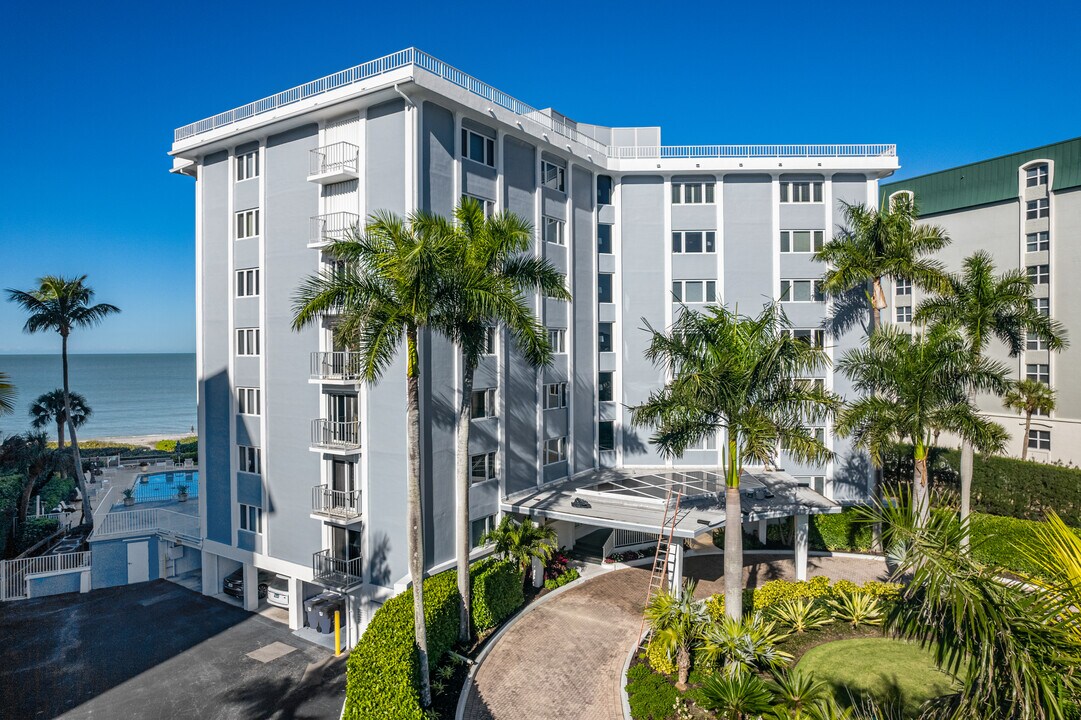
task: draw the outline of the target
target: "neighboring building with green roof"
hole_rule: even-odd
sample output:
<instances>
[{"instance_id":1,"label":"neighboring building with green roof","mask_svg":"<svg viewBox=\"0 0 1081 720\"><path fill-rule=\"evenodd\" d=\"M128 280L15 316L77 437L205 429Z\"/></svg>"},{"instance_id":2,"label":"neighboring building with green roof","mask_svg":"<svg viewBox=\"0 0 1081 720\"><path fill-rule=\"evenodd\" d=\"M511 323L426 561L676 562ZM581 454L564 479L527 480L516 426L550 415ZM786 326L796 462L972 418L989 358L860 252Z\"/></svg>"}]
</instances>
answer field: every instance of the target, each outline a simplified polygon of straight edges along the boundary
<instances>
[{"instance_id":1,"label":"neighboring building with green roof","mask_svg":"<svg viewBox=\"0 0 1081 720\"><path fill-rule=\"evenodd\" d=\"M1046 381L1058 392L1056 411L1048 417L1034 418L1029 438L1023 438L1023 419L1004 410L997 398L982 398L981 407L988 415L995 416L1014 436L1008 453L1019 457L1023 441L1028 443L1030 458L1081 464L1081 356L1081 282L1072 275L1081 268L1081 137L880 186L880 202L884 206L900 192L913 195L924 221L943 227L953 242L939 255L951 270L959 270L963 259L979 249L990 252L998 268L1025 268L1034 284L1037 307L1065 324L1073 345L1062 353L1050 353L1036 341L1029 343L1020 358L1010 358L1001 344L993 352L1016 371L1016 375ZM919 302L918 291L903 283L889 290L889 316L894 322L909 323L914 305Z\"/></svg>"}]
</instances>

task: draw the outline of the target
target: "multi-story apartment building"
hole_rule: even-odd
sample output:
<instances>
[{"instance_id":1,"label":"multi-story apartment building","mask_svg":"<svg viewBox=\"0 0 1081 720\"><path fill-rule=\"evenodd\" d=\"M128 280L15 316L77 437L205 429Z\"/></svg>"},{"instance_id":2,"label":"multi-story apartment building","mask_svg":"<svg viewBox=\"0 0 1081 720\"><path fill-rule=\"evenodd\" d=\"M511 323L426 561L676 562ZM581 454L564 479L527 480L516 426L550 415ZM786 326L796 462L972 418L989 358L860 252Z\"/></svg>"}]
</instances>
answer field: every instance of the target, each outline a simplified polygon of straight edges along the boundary
<instances>
[{"instance_id":1,"label":"multi-story apartment building","mask_svg":"<svg viewBox=\"0 0 1081 720\"><path fill-rule=\"evenodd\" d=\"M319 327L292 331L292 293L306 277L334 263L325 246L375 210L450 212L462 196L477 198L489 212L508 210L530 219L537 231L534 250L565 272L574 301L533 300L557 353L553 365L539 373L524 364L510 340L497 331L478 370L473 405L471 519L478 538L515 497L608 468L717 467L721 442L706 442L677 461L665 461L648 440L649 432L631 427L628 409L663 382L663 372L642 356L649 338L644 323L663 329L681 309L722 302L752 314L768 301L781 299L798 335L836 355L860 341L858 333L831 338L822 327L828 310L816 282L822 270L811 257L841 221L840 201L875 203L880 179L899 167L893 145L662 146L658 127L612 128L575 122L553 110L537 110L412 48L178 129L173 147L174 172L196 177L199 417L204 592L217 593L223 576L241 566L250 590L258 567L290 577L291 622L301 624L299 599L328 586L349 594L351 641L373 605L405 587L405 373L402 359L374 386L358 382L349 353L333 346L331 316ZM435 571L453 564L454 409L459 375L455 349L439 336L426 335L422 347L422 462L427 563ZM822 428L838 459L826 466L784 465L787 471L820 493L843 499L863 494L867 464ZM843 394L846 383L826 370L819 380ZM567 522L560 539L582 533Z\"/></svg>"},{"instance_id":2,"label":"multi-story apartment building","mask_svg":"<svg viewBox=\"0 0 1081 720\"><path fill-rule=\"evenodd\" d=\"M1027 339L1022 355L1010 359L1005 345L994 340L989 351L994 358L1009 365L1017 378L1029 378L1048 383L1057 391L1057 408L1048 416L1035 417L1028 437L1024 437L1024 418L1003 408L1000 398L984 396L977 399L982 410L1005 427L1012 436L1007 452L1017 458L1026 442L1032 459L1081 464L1081 376L1069 371L1075 358L1081 360L1081 323L1073 310L1081 304L1081 286L1073 282L1071 274L1081 260L1081 249L1073 243L1081 236L1081 137L881 186L882 203L902 192L913 194L923 221L943 227L953 242L938 255L951 271L960 271L963 259L980 249L990 253L999 272L1018 268L1026 272L1034 285L1035 307L1063 323L1073 344L1063 352L1049 352L1037 338ZM896 323L909 323L920 299L918 290L904 281L889 289L889 318Z\"/></svg>"}]
</instances>

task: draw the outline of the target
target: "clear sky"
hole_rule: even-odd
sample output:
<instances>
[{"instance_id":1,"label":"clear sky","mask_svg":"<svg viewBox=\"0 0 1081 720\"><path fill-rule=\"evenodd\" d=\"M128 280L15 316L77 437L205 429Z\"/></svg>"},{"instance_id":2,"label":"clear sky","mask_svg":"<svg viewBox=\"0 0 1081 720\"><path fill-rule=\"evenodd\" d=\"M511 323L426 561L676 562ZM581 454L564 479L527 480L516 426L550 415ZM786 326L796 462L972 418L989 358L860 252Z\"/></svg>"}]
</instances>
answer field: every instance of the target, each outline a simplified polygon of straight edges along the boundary
<instances>
[{"instance_id":1,"label":"clear sky","mask_svg":"<svg viewBox=\"0 0 1081 720\"><path fill-rule=\"evenodd\" d=\"M608 125L661 125L663 143L897 143L905 177L1081 135L1081 3L1051 0L1030 6L990 2L717 2L521 3L317 2L35 2L6 3L0 27L0 133L3 140L3 171L0 175L0 287L29 288L41 273L86 273L100 300L120 305L125 312L73 341L74 352L194 352L193 180L167 174L173 128L412 44L536 107L553 106L573 119ZM56 351L58 339L21 333L23 318L13 305L0 301L0 353Z\"/></svg>"}]
</instances>

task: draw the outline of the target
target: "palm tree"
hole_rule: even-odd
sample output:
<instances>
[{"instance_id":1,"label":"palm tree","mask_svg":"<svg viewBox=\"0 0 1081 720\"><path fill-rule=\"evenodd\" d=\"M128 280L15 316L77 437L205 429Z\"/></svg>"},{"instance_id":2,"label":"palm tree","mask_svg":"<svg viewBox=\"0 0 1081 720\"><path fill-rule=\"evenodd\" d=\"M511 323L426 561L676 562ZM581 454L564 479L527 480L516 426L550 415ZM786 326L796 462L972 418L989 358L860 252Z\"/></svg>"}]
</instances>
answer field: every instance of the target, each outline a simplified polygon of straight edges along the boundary
<instances>
[{"instance_id":1,"label":"palm tree","mask_svg":"<svg viewBox=\"0 0 1081 720\"><path fill-rule=\"evenodd\" d=\"M49 448L46 435L42 432L28 432L23 434L12 436L5 441L0 452L0 457L4 464L18 468L24 477L17 504L17 522L21 525L29 513L29 499L53 477L54 473L64 468L59 450L54 451Z\"/></svg>"},{"instance_id":2,"label":"palm tree","mask_svg":"<svg viewBox=\"0 0 1081 720\"><path fill-rule=\"evenodd\" d=\"M5 373L0 372L0 414L11 414L14 410L14 400L16 393L14 385L10 381L9 376Z\"/></svg>"},{"instance_id":3,"label":"palm tree","mask_svg":"<svg viewBox=\"0 0 1081 720\"><path fill-rule=\"evenodd\" d=\"M507 514L497 526L482 536L479 542L493 544L495 553L504 559L513 561L517 564L525 582L526 572L534 559L544 562L548 561L555 550L557 539L557 534L554 528L548 524L538 525L529 516L519 521Z\"/></svg>"},{"instance_id":4,"label":"palm tree","mask_svg":"<svg viewBox=\"0 0 1081 720\"><path fill-rule=\"evenodd\" d=\"M779 305L768 304L757 317L747 317L723 307L710 307L701 312L685 309L667 333L647 328L653 335L645 356L663 367L671 379L631 411L634 424L656 428L651 439L665 456L679 456L692 444L725 430L725 496L726 524L724 558L726 614L736 619L742 615L742 545L740 497L740 480L744 464L774 465L781 444L795 461L825 462L833 455L808 427L831 417L841 404L835 395L798 379L809 377L829 363L824 353L789 333L790 325Z\"/></svg>"},{"instance_id":5,"label":"palm tree","mask_svg":"<svg viewBox=\"0 0 1081 720\"><path fill-rule=\"evenodd\" d=\"M65 427L67 423L63 389L58 389L40 395L30 406L30 414L33 419L32 424L35 429L40 429L51 423L55 423L57 428L58 449L63 450L65 446ZM92 410L83 395L72 391L69 397L75 427L80 427L92 416Z\"/></svg>"},{"instance_id":6,"label":"palm tree","mask_svg":"<svg viewBox=\"0 0 1081 720\"><path fill-rule=\"evenodd\" d=\"M1035 587L1043 600L1047 617L1056 618L1073 637L1077 645L1081 648L1081 538L1075 530L1066 525L1054 511L1049 511L1047 521L1036 526L1034 535L1022 549L1024 555L1032 565L1040 571L1040 575L1026 578L1029 583Z\"/></svg>"},{"instance_id":7,"label":"palm tree","mask_svg":"<svg viewBox=\"0 0 1081 720\"><path fill-rule=\"evenodd\" d=\"M694 599L695 582L689 580L684 586L675 592L662 591L652 597L644 612L646 620L652 631L651 643L658 643L670 658L674 656L678 674L676 688L686 690L693 650L700 644L702 630L708 625L710 620L704 601Z\"/></svg>"},{"instance_id":8,"label":"palm tree","mask_svg":"<svg viewBox=\"0 0 1081 720\"><path fill-rule=\"evenodd\" d=\"M118 307L106 303L92 304L94 292L85 282L87 275L75 278L68 278L61 276L44 276L38 280L38 287L29 291L7 289L9 299L30 313L23 330L29 333L55 330L62 338L62 350L63 390L65 413L70 434L75 477L83 503L82 522L93 526L93 516L78 444L69 381L68 341L71 334L75 329L94 327L110 315L121 312Z\"/></svg>"},{"instance_id":9,"label":"palm tree","mask_svg":"<svg viewBox=\"0 0 1081 720\"><path fill-rule=\"evenodd\" d=\"M483 354L493 350L487 347L490 332L501 326L507 328L526 362L534 368L548 365L552 359L545 328L536 319L526 300L525 292L538 291L548 297L570 300L563 277L547 259L525 255L533 236L533 229L527 221L508 211L486 219L482 208L476 200L467 197L455 210L455 224L451 226L440 220L433 220L432 232L454 232L461 257L454 267L467 274L478 273L500 281L496 287L499 297L493 298L493 311L486 316L465 315L460 318L457 332L462 353L461 376L462 388L457 420L456 451L456 555L460 608L460 641L467 642L472 635L470 561L471 540L469 510L469 495L472 482L470 465L469 442L472 423L472 399L475 371Z\"/></svg>"},{"instance_id":10,"label":"palm tree","mask_svg":"<svg viewBox=\"0 0 1081 720\"><path fill-rule=\"evenodd\" d=\"M891 326L871 336L866 347L850 351L839 361L838 368L854 382L855 389L864 394L842 411L835 429L840 436L853 436L857 447L868 449L874 464L881 465L883 451L897 441L913 445L914 467L912 501L925 521L930 511L927 460L934 433L946 431L968 438L984 451L996 451L1004 445L1006 434L1003 428L980 415L970 398L972 392L1003 392L1008 385L1004 366L981 357L972 358L962 335L951 326L938 323L922 333L910 334Z\"/></svg>"},{"instance_id":11,"label":"palm tree","mask_svg":"<svg viewBox=\"0 0 1081 720\"><path fill-rule=\"evenodd\" d=\"M856 289L872 286L868 298L872 312L872 334L881 329L881 310L887 306L883 284L884 279L905 279L923 290L939 290L945 287L946 275L941 262L928 258L951 242L941 227L917 223L917 206L908 194L900 194L883 211L863 204L843 203L844 229L815 255L815 259L829 266L822 279L824 292L840 300ZM873 470L871 496L876 502L881 497L882 468L876 464ZM875 546L880 546L881 527L874 526Z\"/></svg>"},{"instance_id":12,"label":"palm tree","mask_svg":"<svg viewBox=\"0 0 1081 720\"><path fill-rule=\"evenodd\" d=\"M1056 395L1054 390L1049 386L1037 380L1026 379L1014 382L1003 398L1004 407L1024 413L1025 417L1024 432L1022 436L1022 460L1027 459L1028 451L1028 439L1031 426L1031 419L1034 414L1048 414L1056 408Z\"/></svg>"},{"instance_id":13,"label":"palm tree","mask_svg":"<svg viewBox=\"0 0 1081 720\"><path fill-rule=\"evenodd\" d=\"M989 252L978 251L964 260L962 273L950 275L946 286L937 294L922 301L914 314L914 321L951 322L962 331L968 343L968 350L974 356L982 355L993 337L1005 344L1011 357L1017 357L1023 351L1027 336L1044 342L1049 350L1060 350L1066 347L1065 330L1061 324L1038 312L1032 305L1032 285L1026 274L1019 270L1009 270L998 276ZM960 472L961 490L960 516L963 520L969 516L973 465L973 444L962 437ZM1027 431L1022 445L1027 448Z\"/></svg>"}]
</instances>

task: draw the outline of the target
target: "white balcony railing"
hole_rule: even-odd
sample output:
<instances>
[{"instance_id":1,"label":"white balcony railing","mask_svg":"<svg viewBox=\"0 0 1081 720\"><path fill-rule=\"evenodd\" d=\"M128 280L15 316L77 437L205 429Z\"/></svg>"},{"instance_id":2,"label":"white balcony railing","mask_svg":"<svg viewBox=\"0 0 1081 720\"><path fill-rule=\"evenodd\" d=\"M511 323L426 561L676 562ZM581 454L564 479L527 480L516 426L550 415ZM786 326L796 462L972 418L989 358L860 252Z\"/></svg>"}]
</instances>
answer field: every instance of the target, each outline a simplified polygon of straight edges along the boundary
<instances>
[{"instance_id":1,"label":"white balcony railing","mask_svg":"<svg viewBox=\"0 0 1081 720\"><path fill-rule=\"evenodd\" d=\"M316 582L327 587L343 590L350 588L362 582L362 558L342 559L334 556L330 550L323 550L313 554L313 572Z\"/></svg>"},{"instance_id":2,"label":"white balcony railing","mask_svg":"<svg viewBox=\"0 0 1081 720\"><path fill-rule=\"evenodd\" d=\"M336 351L332 352L311 352L311 363L310 376L312 380L331 381L359 381L362 377L362 356L358 353L346 351Z\"/></svg>"},{"instance_id":3,"label":"white balcony railing","mask_svg":"<svg viewBox=\"0 0 1081 720\"><path fill-rule=\"evenodd\" d=\"M359 175L359 147L351 143L341 141L311 150L309 156L310 160L309 177L329 177L333 179L349 177L355 177Z\"/></svg>"},{"instance_id":4,"label":"white balcony railing","mask_svg":"<svg viewBox=\"0 0 1081 720\"><path fill-rule=\"evenodd\" d=\"M352 519L359 518L361 514L361 500L360 491L355 490L349 491L335 490L325 485L318 485L312 488L312 509L313 513L341 519Z\"/></svg>"},{"instance_id":5,"label":"white balcony railing","mask_svg":"<svg viewBox=\"0 0 1081 720\"><path fill-rule=\"evenodd\" d=\"M309 246L319 246L346 239L350 231L359 226L360 218L359 214L348 212L336 212L310 217Z\"/></svg>"},{"instance_id":6,"label":"white balcony railing","mask_svg":"<svg viewBox=\"0 0 1081 720\"><path fill-rule=\"evenodd\" d=\"M311 426L311 442L313 446L322 448L351 450L360 448L360 421L354 421L338 422L325 419L313 419Z\"/></svg>"},{"instance_id":7,"label":"white balcony railing","mask_svg":"<svg viewBox=\"0 0 1081 720\"><path fill-rule=\"evenodd\" d=\"M93 540L110 537L144 534L164 534L180 536L195 541L201 540L199 517L160 508L146 508L128 511L111 512L99 521L89 539Z\"/></svg>"}]
</instances>

